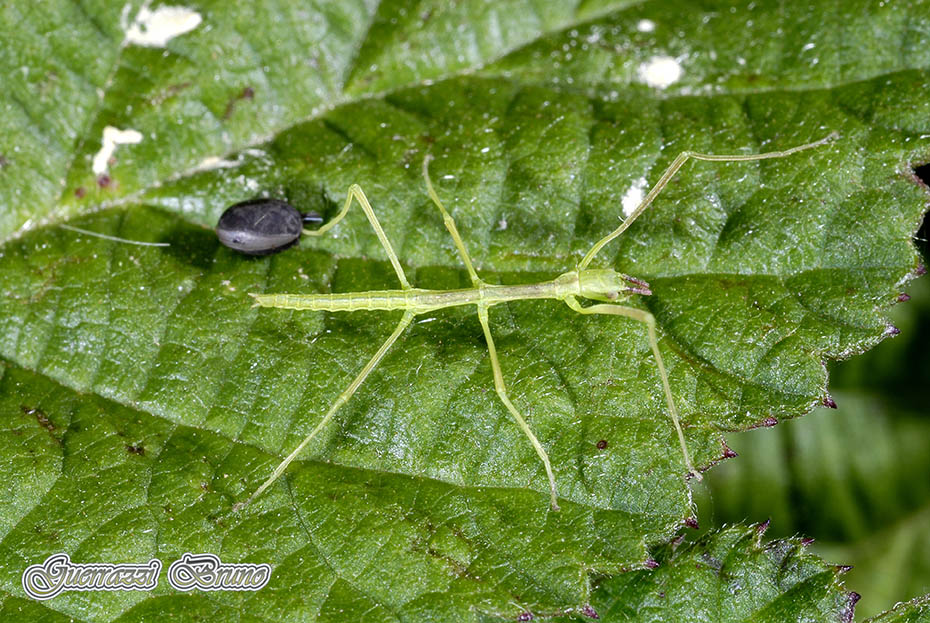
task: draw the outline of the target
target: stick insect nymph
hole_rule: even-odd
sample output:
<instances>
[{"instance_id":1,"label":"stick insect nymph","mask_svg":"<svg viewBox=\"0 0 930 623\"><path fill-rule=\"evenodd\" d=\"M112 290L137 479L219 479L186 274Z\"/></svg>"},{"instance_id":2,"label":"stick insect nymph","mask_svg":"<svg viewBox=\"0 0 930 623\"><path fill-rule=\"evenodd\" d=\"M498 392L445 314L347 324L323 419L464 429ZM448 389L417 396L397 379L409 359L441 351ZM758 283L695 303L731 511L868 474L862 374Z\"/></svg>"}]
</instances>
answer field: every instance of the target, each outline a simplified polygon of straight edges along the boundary
<instances>
[{"instance_id":1,"label":"stick insect nymph","mask_svg":"<svg viewBox=\"0 0 930 623\"><path fill-rule=\"evenodd\" d=\"M602 314L627 317L644 323L680 448L687 475L699 480L701 476L692 462L659 347L654 316L646 310L622 304L635 295L651 295L649 285L643 281L608 268L588 268L592 261L602 248L620 235L645 211L683 165L690 159L718 162L742 162L785 157L800 151L816 148L836 138L835 133L818 141L793 147L785 150L754 154L735 154L727 155L683 152L676 157L635 210L613 231L595 243L575 268L545 282L504 286L486 283L477 274L453 219L444 207L433 187L428 171L430 155L424 159L422 171L429 197L439 210L472 282L472 288L453 290L431 290L412 287L364 192L356 183L349 188L344 205L336 217L315 231L303 230L306 236L321 236L342 220L355 200L359 203L387 254L401 285L401 289L345 293L313 294L251 294L257 306L335 312L367 310L395 310L404 312L397 326L355 378L336 399L316 426L277 467L270 476L247 500L236 505L234 511L251 502L279 478L288 466L330 421L341 406L347 402L417 315L453 306L474 305L486 340L497 395L534 448L545 469L548 480L551 508L559 510L556 484L548 454L508 395L489 324L489 308L499 303L533 299L552 299L561 301L578 313L587 315ZM583 306L579 299L595 302Z\"/></svg>"}]
</instances>

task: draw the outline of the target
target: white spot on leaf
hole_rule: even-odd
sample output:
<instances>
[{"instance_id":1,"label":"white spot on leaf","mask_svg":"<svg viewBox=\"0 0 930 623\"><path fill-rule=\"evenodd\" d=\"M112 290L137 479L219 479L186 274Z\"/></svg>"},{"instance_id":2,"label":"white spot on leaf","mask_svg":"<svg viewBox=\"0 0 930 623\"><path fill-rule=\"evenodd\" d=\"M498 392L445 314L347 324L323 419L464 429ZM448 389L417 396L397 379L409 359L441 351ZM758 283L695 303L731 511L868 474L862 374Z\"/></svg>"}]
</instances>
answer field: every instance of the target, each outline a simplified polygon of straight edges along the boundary
<instances>
[{"instance_id":1,"label":"white spot on leaf","mask_svg":"<svg viewBox=\"0 0 930 623\"><path fill-rule=\"evenodd\" d=\"M638 72L639 78L648 85L655 88L663 89L678 81L682 77L683 70L680 64L675 58L668 56L655 56L640 65Z\"/></svg>"},{"instance_id":2,"label":"white spot on leaf","mask_svg":"<svg viewBox=\"0 0 930 623\"><path fill-rule=\"evenodd\" d=\"M640 205L645 195L645 190L647 186L647 181L645 177L639 177L626 192L621 200L622 210L624 218L628 218L633 211Z\"/></svg>"},{"instance_id":3,"label":"white spot on leaf","mask_svg":"<svg viewBox=\"0 0 930 623\"><path fill-rule=\"evenodd\" d=\"M126 43L149 47L164 47L170 39L189 32L198 26L202 21L201 14L185 7L161 6L153 11L145 7L140 10L135 20L126 31Z\"/></svg>"},{"instance_id":4,"label":"white spot on leaf","mask_svg":"<svg viewBox=\"0 0 930 623\"><path fill-rule=\"evenodd\" d=\"M240 166L242 162L238 160L229 160L223 159L217 156L211 156L203 159L193 170L195 172L199 172L225 168L232 168Z\"/></svg>"},{"instance_id":5,"label":"white spot on leaf","mask_svg":"<svg viewBox=\"0 0 930 623\"><path fill-rule=\"evenodd\" d=\"M121 130L112 126L106 126L103 131L102 141L102 145L100 149L93 158L92 169L97 176L107 172L109 161L115 151L117 145L124 144L135 144L141 142L143 137L141 133L133 129Z\"/></svg>"}]
</instances>

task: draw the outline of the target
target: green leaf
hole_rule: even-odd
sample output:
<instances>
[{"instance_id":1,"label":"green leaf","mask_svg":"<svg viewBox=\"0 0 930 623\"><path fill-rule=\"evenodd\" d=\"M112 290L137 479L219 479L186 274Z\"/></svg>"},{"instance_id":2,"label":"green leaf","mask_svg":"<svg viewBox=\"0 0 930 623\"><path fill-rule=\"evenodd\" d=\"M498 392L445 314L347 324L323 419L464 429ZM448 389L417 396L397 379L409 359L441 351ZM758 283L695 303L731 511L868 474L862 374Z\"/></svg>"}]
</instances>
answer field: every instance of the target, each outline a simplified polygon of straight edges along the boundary
<instances>
[{"instance_id":1,"label":"green leaf","mask_svg":"<svg viewBox=\"0 0 930 623\"><path fill-rule=\"evenodd\" d=\"M930 620L930 595L904 603L898 604L890 611L869 619L870 623L925 623Z\"/></svg>"},{"instance_id":2,"label":"green leaf","mask_svg":"<svg viewBox=\"0 0 930 623\"><path fill-rule=\"evenodd\" d=\"M9 608L20 607L22 570L61 550L78 562L172 561L188 550L275 566L271 584L259 593L182 597L163 583L155 593L68 593L48 603L47 610L86 620L156 618L191 608L191 616L225 618L258 612L271 621L364 615L367 620L512 618L524 612L580 612L591 600L589 576L645 568L655 545L667 542L691 513L691 494L644 327L626 318L583 318L556 302L524 301L494 308L491 321L509 391L552 458L563 511L549 512L543 466L495 394L487 352L473 309L449 310L421 317L331 424L273 488L243 512L232 513L311 428L389 333L397 315L304 313L251 309L248 292L346 292L397 287L383 251L361 212L353 212L331 234L270 258L245 258L219 246L211 228L227 204L259 195L281 197L332 218L353 182L364 187L413 284L437 288L467 287L467 278L418 173L425 156L433 153L432 175L484 279L509 285L550 278L573 267L592 244L618 224L624 197L655 181L679 152L748 153L787 148L840 132L837 142L783 159L741 164L688 163L650 210L597 260L650 282L654 294L632 302L657 316L662 350L691 451L705 468L726 454L722 432L801 415L827 398L824 360L864 351L887 335L884 311L918 267L910 238L924 209L925 191L907 176L907 163L930 160L927 130L926 13L909 7L720 7L678 3L423 2L318 2L298 10L279 3L199 5L202 24L157 48L137 46L124 35L143 12L139 6L62 2L3 9L5 114L0 117L0 235L0 350L6 430L0 454L13 491L0 516L0 566ZM99 156L107 126L140 134L107 158ZM135 246L62 229L64 223L129 240L171 243L169 248ZM683 71L677 82L659 87L652 74L670 62ZM875 53L849 55L849 42Z\"/></svg>"},{"instance_id":3,"label":"green leaf","mask_svg":"<svg viewBox=\"0 0 930 623\"><path fill-rule=\"evenodd\" d=\"M816 538L812 551L829 561L852 566L845 585L863 595L857 611L865 617L881 611L895 603L930 591L930 542L926 529L930 515L930 462L926 450L930 427L924 414L889 412L887 405L874 397L838 392L839 411L821 411L770 431L754 431L727 438L740 459L727 462L709 476L707 498L701 500L702 515L718 525L744 518L771 518L775 535L799 533Z\"/></svg>"},{"instance_id":4,"label":"green leaf","mask_svg":"<svg viewBox=\"0 0 930 623\"><path fill-rule=\"evenodd\" d=\"M926 527L930 518L930 457L927 453L930 425L925 413L902 407L910 396L916 410L925 406L921 390L930 379L921 373L928 343L924 325L930 306L930 282L921 279L910 287L911 301L894 309L893 320L902 333L865 356L838 366L830 385L849 388L836 394L838 411L821 411L773 430L747 432L727 438L732 448L740 454L740 460L727 462L709 476L707 494L701 502L702 515L719 524L738 520L771 518L775 535L806 534L817 539L813 551L828 560L853 566L844 579L849 588L863 594L856 611L862 617L880 612L895 603L930 592L930 540ZM899 379L908 378L917 387L906 387ZM870 387L871 391L853 391L853 387Z\"/></svg>"},{"instance_id":5,"label":"green leaf","mask_svg":"<svg viewBox=\"0 0 930 623\"><path fill-rule=\"evenodd\" d=\"M838 541L859 539L917 510L930 499L930 461L925 450L930 427L922 414L888 413L888 407L873 397L841 392L836 398L840 408L837 412L820 411L801 421L772 431L755 431L728 439L730 446L746 460L726 463L709 478L710 492L721 521L732 521L741 516L771 517L780 534L802 533ZM855 452L854 448L866 448L869 452Z\"/></svg>"},{"instance_id":6,"label":"green leaf","mask_svg":"<svg viewBox=\"0 0 930 623\"><path fill-rule=\"evenodd\" d=\"M851 621L858 595L844 590L839 579L840 571L807 552L800 538L762 542L761 537L768 523L750 527L734 526L709 533L693 544L674 543L661 549L656 558L656 570L632 572L604 580L596 585L593 603L604 621L714 621L722 623L733 621L775 622L786 621Z\"/></svg>"}]
</instances>

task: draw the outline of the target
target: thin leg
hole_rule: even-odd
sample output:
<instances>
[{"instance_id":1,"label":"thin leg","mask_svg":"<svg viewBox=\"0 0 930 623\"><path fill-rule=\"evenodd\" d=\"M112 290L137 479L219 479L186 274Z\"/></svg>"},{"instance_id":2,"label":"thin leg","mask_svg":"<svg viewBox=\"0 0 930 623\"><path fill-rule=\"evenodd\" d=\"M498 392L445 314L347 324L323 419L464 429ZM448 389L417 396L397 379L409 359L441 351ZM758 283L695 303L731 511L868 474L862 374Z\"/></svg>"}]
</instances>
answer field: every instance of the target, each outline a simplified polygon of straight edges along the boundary
<instances>
[{"instance_id":1,"label":"thin leg","mask_svg":"<svg viewBox=\"0 0 930 623\"><path fill-rule=\"evenodd\" d=\"M383 230L365 194L359 185L354 184L348 188L346 200L342 209L333 219L316 230L303 229L303 234L309 236L321 236L343 219L351 206L353 198L357 200L367 217L378 238L385 250L401 283L403 290L411 287L404 273L397 256Z\"/></svg>"},{"instance_id":2,"label":"thin leg","mask_svg":"<svg viewBox=\"0 0 930 623\"><path fill-rule=\"evenodd\" d=\"M650 312L620 305L602 304L596 304L583 308L574 297L570 297L564 300L574 311L583 314L604 314L624 316L643 322L647 325L649 341L660 375L672 420L676 431L687 470L699 482L703 477L694 467L691 460L675 404L672 395L668 378L660 352L655 328L656 324L655 318Z\"/></svg>"},{"instance_id":3,"label":"thin leg","mask_svg":"<svg viewBox=\"0 0 930 623\"><path fill-rule=\"evenodd\" d=\"M708 154L686 151L678 155L636 209L623 222L619 227L596 243L578 265L578 269L584 269L604 246L624 232L651 204L681 167L691 158L699 160L718 162L739 162L778 158L784 157L798 152L822 146L838 137L838 133L834 132L821 140L780 151L769 152L756 154L734 154L730 155Z\"/></svg>"},{"instance_id":4,"label":"thin leg","mask_svg":"<svg viewBox=\"0 0 930 623\"><path fill-rule=\"evenodd\" d=\"M354 393L367 377L375 368L389 349L404 331L413 319L414 313L407 311L404 315L393 332L352 382L336 399L324 417L303 440L276 468L269 478L244 502L236 504L233 508L234 512L247 505L260 495L281 476L288 466L313 439L329 422L337 411Z\"/></svg>"},{"instance_id":5,"label":"thin leg","mask_svg":"<svg viewBox=\"0 0 930 623\"><path fill-rule=\"evenodd\" d=\"M478 316L484 331L488 347L496 391L501 400L514 418L521 429L530 441L544 465L549 482L551 499L551 508L555 511L560 510L557 500L557 493L553 474L548 456L546 452L526 422L509 399L504 382L493 339L490 331L488 319L488 311L486 307L478 305Z\"/></svg>"},{"instance_id":6,"label":"thin leg","mask_svg":"<svg viewBox=\"0 0 930 623\"><path fill-rule=\"evenodd\" d=\"M424 159L422 167L423 174L427 187L427 191L431 199L441 212L443 217L444 224L451 235L462 259L468 271L474 286L479 286L482 282L475 270L469 255L465 247L452 216L447 212L434 189L429 176L428 167L432 157L429 153Z\"/></svg>"}]
</instances>

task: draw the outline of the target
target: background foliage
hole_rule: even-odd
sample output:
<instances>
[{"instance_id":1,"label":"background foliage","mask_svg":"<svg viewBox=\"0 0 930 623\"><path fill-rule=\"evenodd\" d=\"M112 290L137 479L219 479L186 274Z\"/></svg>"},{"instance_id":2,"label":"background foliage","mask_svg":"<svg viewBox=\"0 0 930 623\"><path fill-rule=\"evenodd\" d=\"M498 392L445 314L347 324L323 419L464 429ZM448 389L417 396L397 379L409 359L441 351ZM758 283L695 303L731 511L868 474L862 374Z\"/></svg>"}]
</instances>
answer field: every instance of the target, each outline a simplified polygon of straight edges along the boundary
<instances>
[{"instance_id":1,"label":"background foliage","mask_svg":"<svg viewBox=\"0 0 930 623\"><path fill-rule=\"evenodd\" d=\"M770 535L800 534L817 536L813 549L826 559L853 566L845 578L846 586L862 594L856 613L861 619L879 612L892 604L930 593L930 543L927 538L930 473L930 455L927 451L929 435L925 390L930 379L927 356L930 312L930 288L923 278L908 288L912 300L894 309L891 319L902 334L862 356L832 367L830 385L839 406L837 412L823 409L774 429L758 430L727 438L743 460L726 462L710 474L707 487L700 497L701 514L713 524L771 518ZM916 237L927 264L927 222ZM928 174L926 166L918 172Z\"/></svg>"}]
</instances>

